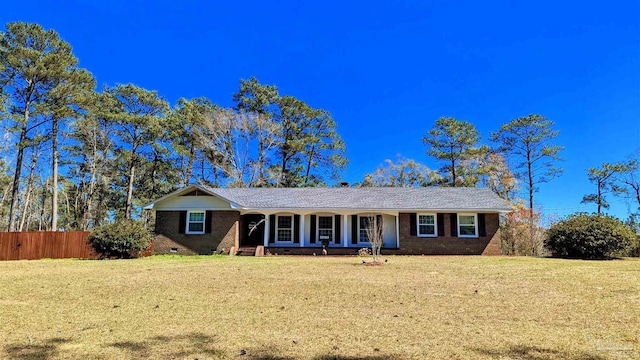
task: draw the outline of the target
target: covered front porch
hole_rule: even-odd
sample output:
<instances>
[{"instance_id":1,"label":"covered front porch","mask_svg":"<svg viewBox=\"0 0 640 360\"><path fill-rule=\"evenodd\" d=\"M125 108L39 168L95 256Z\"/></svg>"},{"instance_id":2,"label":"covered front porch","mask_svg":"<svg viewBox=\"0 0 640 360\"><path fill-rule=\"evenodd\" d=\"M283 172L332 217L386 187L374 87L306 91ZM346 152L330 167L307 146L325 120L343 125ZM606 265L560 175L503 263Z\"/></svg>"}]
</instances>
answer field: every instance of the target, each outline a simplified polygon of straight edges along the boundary
<instances>
[{"instance_id":1,"label":"covered front porch","mask_svg":"<svg viewBox=\"0 0 640 360\"><path fill-rule=\"evenodd\" d=\"M294 248L317 248L320 252L323 247L330 248L357 249L370 246L367 228L371 226L373 217L382 224L383 249L399 249L399 212L343 211L272 211L257 212L253 211L241 213L240 228L240 246L262 246L266 248L281 248L285 249L284 253L297 253L301 251L292 252ZM353 252L349 249L347 253Z\"/></svg>"}]
</instances>

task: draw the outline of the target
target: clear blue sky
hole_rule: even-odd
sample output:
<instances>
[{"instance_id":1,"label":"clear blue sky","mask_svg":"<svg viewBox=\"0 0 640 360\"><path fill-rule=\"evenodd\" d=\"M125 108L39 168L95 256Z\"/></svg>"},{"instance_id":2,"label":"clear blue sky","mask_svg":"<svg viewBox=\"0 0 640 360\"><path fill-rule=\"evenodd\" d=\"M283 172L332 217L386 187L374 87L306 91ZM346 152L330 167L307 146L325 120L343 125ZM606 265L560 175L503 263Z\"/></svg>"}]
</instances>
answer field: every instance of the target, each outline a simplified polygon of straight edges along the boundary
<instances>
[{"instance_id":1,"label":"clear blue sky","mask_svg":"<svg viewBox=\"0 0 640 360\"><path fill-rule=\"evenodd\" d=\"M425 155L421 137L441 115L474 122L485 138L502 123L530 113L539 113L556 122L561 134L557 142L565 146L564 176L541 186L537 198L547 213L564 214L579 210L593 211L596 207L579 205L583 195L594 190L586 177L586 168L623 159L640 147L640 2L636 1L386 1L246 1L20 1L3 3L0 22L22 21L37 22L60 33L72 46L82 65L94 74L100 84L131 83L157 91L173 104L180 97L206 96L220 105L228 105L240 79L255 76L263 83L276 84L282 94L294 95L313 106L331 111L347 144L350 162L345 178L354 183L387 159L400 154L436 169L437 165ZM615 201L611 212L625 216L628 207L621 201Z\"/></svg>"}]
</instances>

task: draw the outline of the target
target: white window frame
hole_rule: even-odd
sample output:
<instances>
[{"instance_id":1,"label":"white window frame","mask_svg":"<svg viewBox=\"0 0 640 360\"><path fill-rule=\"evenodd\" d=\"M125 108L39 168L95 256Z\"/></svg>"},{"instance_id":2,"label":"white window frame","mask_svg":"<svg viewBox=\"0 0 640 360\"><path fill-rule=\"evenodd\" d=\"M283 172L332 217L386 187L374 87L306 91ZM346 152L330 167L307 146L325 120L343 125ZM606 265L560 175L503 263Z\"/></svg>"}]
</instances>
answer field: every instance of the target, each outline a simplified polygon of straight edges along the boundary
<instances>
[{"instance_id":1,"label":"white window frame","mask_svg":"<svg viewBox=\"0 0 640 360\"><path fill-rule=\"evenodd\" d=\"M360 240L361 222L361 218L375 218L376 215L370 216L372 215L358 215L358 220L357 218L358 224L357 223L358 233L357 232L358 239L358 244L370 244L370 241L362 241Z\"/></svg>"},{"instance_id":2,"label":"white window frame","mask_svg":"<svg viewBox=\"0 0 640 360\"><path fill-rule=\"evenodd\" d=\"M281 243L292 244L294 241L295 234L294 233L294 216L292 215L288 215L282 214L284 215L277 215L275 221L276 219L275 230L275 242ZM279 218L281 218L282 217L289 217L291 221L291 227L287 228L283 228L279 227ZM279 230L290 230L291 232L291 240L280 240L279 235Z\"/></svg>"},{"instance_id":3,"label":"white window frame","mask_svg":"<svg viewBox=\"0 0 640 360\"><path fill-rule=\"evenodd\" d=\"M206 228L206 222L207 220L206 215L206 211L202 210L192 210L188 211L187 212L186 226L185 233L188 234L205 234ZM190 226L188 226L192 223L202 223L203 227L202 226L202 231L190 231ZM203 214L203 220L201 221L192 221L190 220L190 216L192 213L196 213Z\"/></svg>"},{"instance_id":4,"label":"white window frame","mask_svg":"<svg viewBox=\"0 0 640 360\"><path fill-rule=\"evenodd\" d=\"M479 237L478 226L478 217L476 213L458 213L457 216L457 223L458 237L465 238L475 238ZM460 221L460 216L473 216L474 218L474 223L475 233L472 235L462 235L460 231L461 224ZM469 226L469 223L465 225Z\"/></svg>"},{"instance_id":5,"label":"white window frame","mask_svg":"<svg viewBox=\"0 0 640 360\"><path fill-rule=\"evenodd\" d=\"M319 219L320 221L320 217L330 217L331 219L331 229L332 233L331 238L331 244L334 244L335 242L336 235L335 230L335 216L331 215L318 215L320 214L316 215L316 238L318 243L322 244L322 239L320 239L320 230L321 230L319 226L320 224Z\"/></svg>"},{"instance_id":6,"label":"white window frame","mask_svg":"<svg viewBox=\"0 0 640 360\"><path fill-rule=\"evenodd\" d=\"M437 215L438 214L432 213L419 213L417 214L416 215L416 233L418 237L436 237L438 236ZM434 221L433 226L434 224L434 234L421 234L420 231L420 216L432 216Z\"/></svg>"}]
</instances>

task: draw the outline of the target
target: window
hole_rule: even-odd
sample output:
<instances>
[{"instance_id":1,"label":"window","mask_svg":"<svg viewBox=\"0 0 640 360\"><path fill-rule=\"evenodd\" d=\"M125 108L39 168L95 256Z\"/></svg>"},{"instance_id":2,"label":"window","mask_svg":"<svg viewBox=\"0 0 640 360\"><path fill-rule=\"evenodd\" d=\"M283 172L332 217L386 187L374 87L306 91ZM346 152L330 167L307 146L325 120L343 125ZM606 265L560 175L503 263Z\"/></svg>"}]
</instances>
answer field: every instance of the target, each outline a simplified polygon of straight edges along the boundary
<instances>
[{"instance_id":1,"label":"window","mask_svg":"<svg viewBox=\"0 0 640 360\"><path fill-rule=\"evenodd\" d=\"M369 242L369 234L373 229L374 224L373 217L366 216L362 216L360 217L359 218L359 242Z\"/></svg>"},{"instance_id":2,"label":"window","mask_svg":"<svg viewBox=\"0 0 640 360\"><path fill-rule=\"evenodd\" d=\"M189 211L187 218L187 225L186 234L205 234L205 211Z\"/></svg>"},{"instance_id":3,"label":"window","mask_svg":"<svg viewBox=\"0 0 640 360\"><path fill-rule=\"evenodd\" d=\"M418 214L417 219L417 232L418 236L423 237L433 237L437 236L436 214Z\"/></svg>"},{"instance_id":4,"label":"window","mask_svg":"<svg viewBox=\"0 0 640 360\"><path fill-rule=\"evenodd\" d=\"M327 243L333 241L333 216L318 216L318 238L321 243Z\"/></svg>"},{"instance_id":5,"label":"window","mask_svg":"<svg viewBox=\"0 0 640 360\"><path fill-rule=\"evenodd\" d=\"M281 242L293 242L293 223L292 216L278 216L277 218L276 241Z\"/></svg>"},{"instance_id":6,"label":"window","mask_svg":"<svg viewBox=\"0 0 640 360\"><path fill-rule=\"evenodd\" d=\"M458 231L459 237L478 237L477 220L477 214L458 214Z\"/></svg>"}]
</instances>

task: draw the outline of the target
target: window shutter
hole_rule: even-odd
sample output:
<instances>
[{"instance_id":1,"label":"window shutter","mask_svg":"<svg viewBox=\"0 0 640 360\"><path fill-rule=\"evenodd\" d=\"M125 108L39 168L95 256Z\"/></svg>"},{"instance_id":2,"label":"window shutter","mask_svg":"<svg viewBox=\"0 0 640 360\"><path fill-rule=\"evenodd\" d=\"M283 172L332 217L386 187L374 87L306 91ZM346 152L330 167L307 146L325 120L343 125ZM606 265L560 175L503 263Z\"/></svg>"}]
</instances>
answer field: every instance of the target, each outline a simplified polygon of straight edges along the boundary
<instances>
[{"instance_id":1,"label":"window shutter","mask_svg":"<svg viewBox=\"0 0 640 360\"><path fill-rule=\"evenodd\" d=\"M477 214L478 224L478 228L479 236L482 237L486 236L485 219L485 214L483 213L479 213L481 214Z\"/></svg>"},{"instance_id":2,"label":"window shutter","mask_svg":"<svg viewBox=\"0 0 640 360\"><path fill-rule=\"evenodd\" d=\"M437 216L437 226L438 232L437 236L444 236L444 214L440 213L438 213Z\"/></svg>"},{"instance_id":3,"label":"window shutter","mask_svg":"<svg viewBox=\"0 0 640 360\"><path fill-rule=\"evenodd\" d=\"M341 214L340 216L339 214L334 216L334 232L335 230L334 243L336 244L340 244L341 242Z\"/></svg>"},{"instance_id":4,"label":"window shutter","mask_svg":"<svg viewBox=\"0 0 640 360\"><path fill-rule=\"evenodd\" d=\"M178 233L180 234L184 234L186 229L186 225L187 211L180 211L179 214L179 226Z\"/></svg>"},{"instance_id":5,"label":"window shutter","mask_svg":"<svg viewBox=\"0 0 640 360\"><path fill-rule=\"evenodd\" d=\"M206 210L205 221L205 233L210 234L212 231L212 225L213 215L213 211L209 210L207 212Z\"/></svg>"},{"instance_id":6,"label":"window shutter","mask_svg":"<svg viewBox=\"0 0 640 360\"><path fill-rule=\"evenodd\" d=\"M269 218L269 224L270 222L269 231L269 238L268 242L271 243L275 243L275 239L276 219L276 215L270 215Z\"/></svg>"},{"instance_id":7,"label":"window shutter","mask_svg":"<svg viewBox=\"0 0 640 360\"><path fill-rule=\"evenodd\" d=\"M358 242L358 217L357 215L353 215L351 216L352 222L352 226L351 237L352 235L351 244L352 244L356 245Z\"/></svg>"},{"instance_id":8,"label":"window shutter","mask_svg":"<svg viewBox=\"0 0 640 360\"><path fill-rule=\"evenodd\" d=\"M310 242L311 244L315 244L316 242L316 215L311 215L310 218Z\"/></svg>"},{"instance_id":9,"label":"window shutter","mask_svg":"<svg viewBox=\"0 0 640 360\"><path fill-rule=\"evenodd\" d=\"M293 243L298 244L300 243L300 215L296 214L294 216L294 225Z\"/></svg>"},{"instance_id":10,"label":"window shutter","mask_svg":"<svg viewBox=\"0 0 640 360\"><path fill-rule=\"evenodd\" d=\"M410 213L410 236L417 236L417 214L415 213Z\"/></svg>"},{"instance_id":11,"label":"window shutter","mask_svg":"<svg viewBox=\"0 0 640 360\"><path fill-rule=\"evenodd\" d=\"M458 236L457 231L457 214L455 213L451 213L450 216L450 223L451 237L455 237Z\"/></svg>"}]
</instances>

